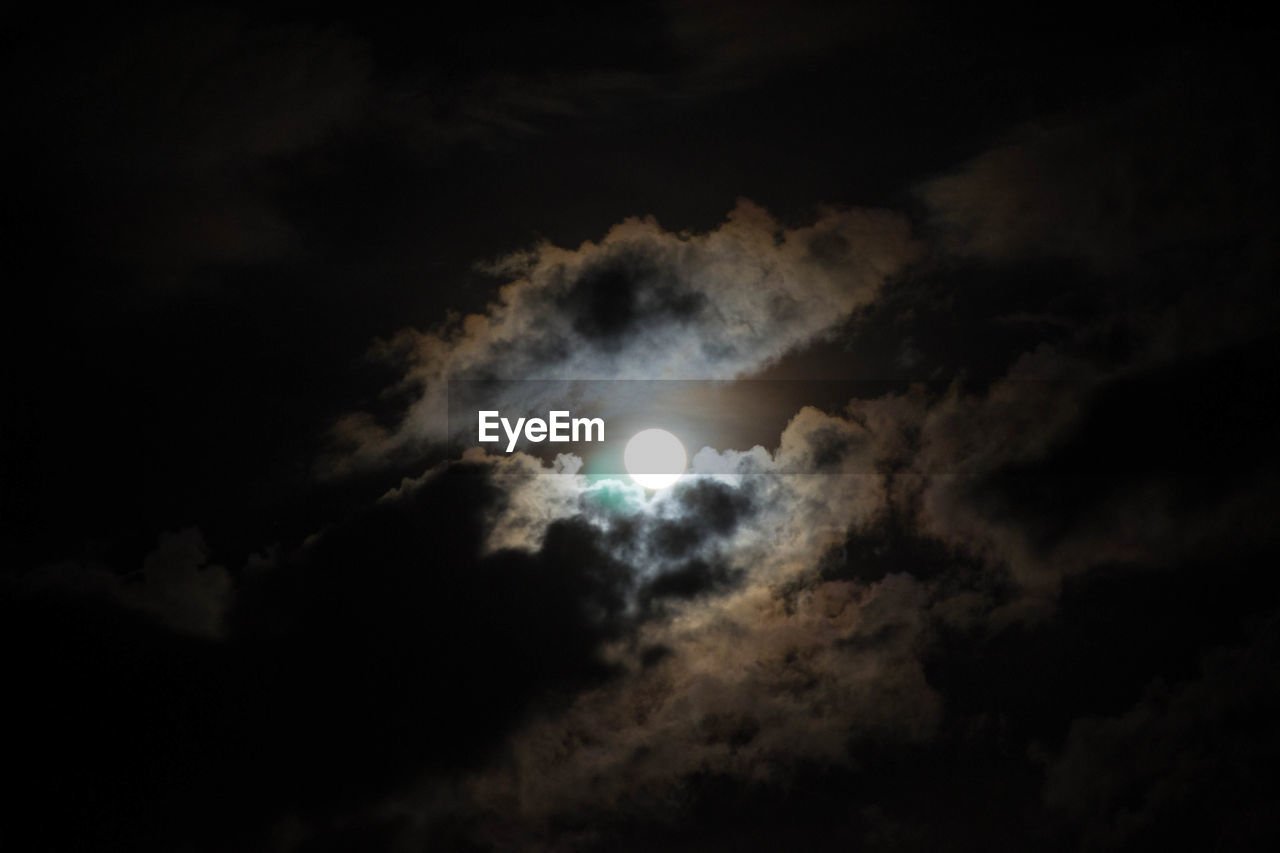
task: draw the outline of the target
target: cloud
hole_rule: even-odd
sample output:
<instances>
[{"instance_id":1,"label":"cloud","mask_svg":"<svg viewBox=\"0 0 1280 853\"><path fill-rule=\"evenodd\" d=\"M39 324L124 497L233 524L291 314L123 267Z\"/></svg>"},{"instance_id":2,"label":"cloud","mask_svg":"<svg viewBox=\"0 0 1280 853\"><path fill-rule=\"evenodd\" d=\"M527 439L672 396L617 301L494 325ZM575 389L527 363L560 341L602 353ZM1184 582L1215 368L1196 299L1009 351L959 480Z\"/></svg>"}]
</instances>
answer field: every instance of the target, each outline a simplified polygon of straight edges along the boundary
<instances>
[{"instance_id":1,"label":"cloud","mask_svg":"<svg viewBox=\"0 0 1280 853\"><path fill-rule=\"evenodd\" d=\"M345 820L365 821L385 839L429 838L448 827L472 844L545 841L551 849L588 848L620 825L677 826L696 815L716 784L775 795L831 772L856 793L900 750L935 768L934 750L992 726L955 685L966 671L939 651L960 638L1051 637L1056 590L1102 561L1123 562L1128 573L1160 571L1166 561L1214 542L1214 525L1153 486L1140 465L1131 483L1109 478L1082 493L1062 529L1046 540L1042 527L1065 507L1039 507L1005 475L1010 467L1061 483L1060 458L1081 435L1089 448L1092 418L1111 419L1113 376L1047 349L1019 362L1005 379L978 393L919 389L851 402L842 413L804 407L785 427L774 450L700 450L683 482L653 496L624 481L586 478L576 457L545 463L519 453L490 455L477 450L403 483L373 507L241 579L221 652L238 662L218 677L232 707L209 712L231 768L255 775L241 795L261 815L295 814L307 833L329 836ZM858 832L913 838L897 815L855 812ZM192 540L178 538L147 565L190 563ZM1166 412L1139 397L1133 408L1159 423ZM222 729L255 733L239 747L225 743ZM865 794L849 793L849 802L863 809ZM595 828L578 839L566 826Z\"/></svg>"},{"instance_id":2,"label":"cloud","mask_svg":"<svg viewBox=\"0 0 1280 853\"><path fill-rule=\"evenodd\" d=\"M1209 61L1201 65L1161 65L1129 92L1093 112L1049 116L1013 129L1002 142L953 170L916 186L947 251L1004 264L1040 257L1068 260L1103 272L1120 271L1132 274L1184 260L1190 244L1265 235L1275 215L1260 187L1268 182L1267 154L1276 129L1276 113L1244 97L1252 70L1236 61Z\"/></svg>"},{"instance_id":3,"label":"cloud","mask_svg":"<svg viewBox=\"0 0 1280 853\"><path fill-rule=\"evenodd\" d=\"M204 635L227 589L224 571L204 565L203 542L194 530L163 538L136 584L93 569L58 566L23 583L0 586L6 638L25 647L10 681L23 700L17 724L44 733L13 755L10 769L30 784L18 809L55 849L78 844L125 843L132 849L164 849L184 840L217 846L240 833L256 835L281 814L335 814L381 800L426 772L442 773L473 765L498 746L504 733L539 703L613 677L614 668L598 650L628 630L627 597L634 571L610 552L595 526L577 517L553 520L533 550L486 550L486 525L504 497L481 463L458 463L264 564L240 573L216 643ZM139 815L124 822L101 816L105 813ZM208 831L198 839L189 835L195 825ZM53 807L66 819L49 821Z\"/></svg>"},{"instance_id":4,"label":"cloud","mask_svg":"<svg viewBox=\"0 0 1280 853\"><path fill-rule=\"evenodd\" d=\"M32 46L18 62L19 74L30 81L22 106L33 134L32 157L52 170L53 187L63 188L62 214L90 244L90 252L138 265L156 281L185 283L191 269L206 265L244 265L273 261L299 248L299 232L278 196L282 181L271 170L278 161L323 144L364 114L370 94L370 66L364 44L329 31L297 27L260 27L226 11L205 10L161 15L119 35L108 24L106 36L92 45L52 43Z\"/></svg>"},{"instance_id":5,"label":"cloud","mask_svg":"<svg viewBox=\"0 0 1280 853\"><path fill-rule=\"evenodd\" d=\"M770 447L701 447L681 483L660 493L583 473L583 460L468 451L415 477L266 563L234 573L212 564L198 531L167 535L134 576L81 565L50 567L0 599L18 661L19 730L54 719L57 737L22 747L15 763L35 802L26 818L61 840L97 847L234 846L278 827L281 842L430 847L438 832L478 847L608 848L634 826L675 837L716 808L732 815L725 839L747 838L778 811L817 836L830 826L793 804L813 798L841 832L822 843L938 850L959 831L1043 842L1029 824L1053 822L1100 849L1156 839L1171 827L1212 847L1215 820L1225 814L1227 841L1250 840L1264 804L1248 779L1274 751L1274 732L1254 712L1274 706L1274 625L1254 643L1211 656L1198 676L1178 677L1176 669L1256 599L1271 607L1273 559L1245 571L1227 559L1244 551L1274 553L1273 343L1261 337L1274 303L1242 299L1269 257L1255 247L1219 253L1213 217L1232 206L1211 193L1200 223L1173 207L1157 222L1144 215L1177 157L1133 162L1154 107L1127 125L1120 113L1025 133L921 189L942 241L926 253L902 216L884 211L823 209L809 225L785 226L748 201L708 233L668 232L651 219L629 219L575 250L543 244L489 265L506 284L486 311L379 342L373 353L400 372L388 394L409 400L389 423L362 412L340 422L327 474L403 461L445 438L448 381L463 378L744 377L840 330L868 331L848 318L882 303L925 255L964 338L980 339L1011 316L1046 338L1012 346L995 378L903 387L832 410L801 406ZM1042 323L987 275L1000 266L1018 287L1069 302L1028 258L1078 264L1091 297L1086 320ZM271 142L217 145L235 155L213 172L307 148L341 125L345 99L321 104ZM933 332L904 310L885 333L927 349ZM725 67L765 47L755 27L725 50ZM1139 698L1131 693L1161 667L1176 675ZM1196 186L1174 182L1194 208ZM59 665L38 667L34 649Z\"/></svg>"},{"instance_id":6,"label":"cloud","mask_svg":"<svg viewBox=\"0 0 1280 853\"><path fill-rule=\"evenodd\" d=\"M1174 685L1153 682L1141 700L1122 714L1082 718L1074 722L1061 752L1049 763L1044 790L1045 805L1079 829L1084 850L1152 849L1177 843L1262 850L1275 836L1268 814L1276 789L1272 765L1280 745L1274 714L1280 695L1274 664L1278 644L1275 618L1258 627L1250 644L1215 649L1203 657L1200 676Z\"/></svg>"},{"instance_id":7,"label":"cloud","mask_svg":"<svg viewBox=\"0 0 1280 853\"><path fill-rule=\"evenodd\" d=\"M627 632L601 645L600 654L616 668L617 677L578 694L563 711L535 716L515 732L503 756L465 778L462 810L482 816L481 832L528 831L558 819L581 820L584 815L679 816L684 786L700 771L777 782L807 761L851 767L859 739L928 740L941 718L940 698L927 684L918 652L929 633L927 611L932 595L921 582L900 571L868 584L816 577L820 557L855 523L871 526L885 499L883 476L866 473L866 454L875 441L869 428L807 408L788 425L777 453L705 451L695 457L694 472L674 487L645 499L623 483L570 478L581 497L573 516L630 576L627 607L636 619ZM476 456L496 471L513 464L508 459ZM531 480L514 490L547 488Z\"/></svg>"},{"instance_id":8,"label":"cloud","mask_svg":"<svg viewBox=\"0 0 1280 853\"><path fill-rule=\"evenodd\" d=\"M6 68L14 75L21 151L33 165L17 197L57 224L60 244L97 261L115 262L155 284L188 287L222 268L263 268L316 251L313 214L298 208L300 187L330 180L350 148L389 146L415 163L436 163L462 146L494 147L541 134L553 123L613 115L638 102L678 103L739 84L745 68L776 68L769 55L794 65L807 47L839 45L827 8L810 10L803 25L786 27L794 44L779 52L774 10L730 10L710 16L733 24L730 39L709 41L706 14L677 7L665 12L672 25L622 11L584 16L568 9L564 21L523 38L468 21L455 22L445 35L423 34L412 62L376 52L372 43L338 25L273 24L232 10L212 8L146 13L126 21L106 14L86 16L17 48ZM606 38L620 41L619 49L602 58L590 42ZM463 57L504 55L501 64L464 62ZM547 66L549 53L562 60Z\"/></svg>"},{"instance_id":9,"label":"cloud","mask_svg":"<svg viewBox=\"0 0 1280 853\"><path fill-rule=\"evenodd\" d=\"M468 809L482 817L480 838L492 841L507 832L546 837L557 822L608 827L613 822L684 823L698 803L689 790L703 775L785 788L788 779L809 764L855 767L863 741L910 743L931 738L941 717L940 697L929 687L914 649L925 637L924 590L908 577L898 574L868 588L846 582L818 584L787 598L757 585L692 606L670 622L655 623L643 629L643 649L664 649L661 655L648 655L625 678L581 694L565 712L535 720L513 737L508 757L467 781Z\"/></svg>"},{"instance_id":10,"label":"cloud","mask_svg":"<svg viewBox=\"0 0 1280 853\"><path fill-rule=\"evenodd\" d=\"M126 609L142 613L174 631L194 636L215 639L222 637L225 630L224 620L232 599L232 577L225 567L209 563L209 552L202 534L197 528L187 528L180 531L162 534L156 547L144 559L140 570L120 576L103 566L90 563L62 562L41 567L27 577L24 584L29 590L79 595L110 601Z\"/></svg>"},{"instance_id":11,"label":"cloud","mask_svg":"<svg viewBox=\"0 0 1280 853\"><path fill-rule=\"evenodd\" d=\"M740 88L767 75L783 73L840 51L852 49L899 34L909 13L919 16L927 12L910 3L906 11L902 5L877 2L846 3L804 2L781 4L765 2L714 2L666 3L668 37L676 51L688 60L681 83L683 89L704 94Z\"/></svg>"},{"instance_id":12,"label":"cloud","mask_svg":"<svg viewBox=\"0 0 1280 853\"><path fill-rule=\"evenodd\" d=\"M604 67L572 73L522 72L517 70L481 74L458 81L456 68L404 79L378 101L378 119L413 150L424 155L437 157L455 145L470 144L493 148L508 142L543 135L546 124L567 118L584 119L616 112L618 107L657 96L660 84L653 74L621 67Z\"/></svg>"},{"instance_id":13,"label":"cloud","mask_svg":"<svg viewBox=\"0 0 1280 853\"><path fill-rule=\"evenodd\" d=\"M979 393L924 390L851 402L842 415L806 407L788 424L775 451L700 451L685 482L645 504L622 502L612 515L585 511L605 544L634 568L638 601L663 605L643 608L633 633L602 648L620 677L580 693L566 710L534 718L510 737L510 752L467 778L460 809L478 823L475 838L554 837L576 850L572 836L551 829L559 823L590 825L680 823L699 802L691 787L703 776L774 789L817 765L857 774L863 742L931 743L943 736L949 676L938 669L938 636L1032 637L1032 648L1055 648L1057 602L1064 587L1108 565L1156 591L1172 569L1196 555L1207 557L1229 536L1235 547L1267 547L1267 524L1245 508L1264 498L1246 480L1215 513L1189 502L1213 464L1191 467L1155 447L1147 457L1133 457L1114 419L1126 418L1137 436L1164 425L1180 401L1166 396L1165 383L1182 384L1199 369L1193 361L1163 372L1118 373L1046 348L1017 362L1006 377ZM988 723L980 716L959 722L980 732ZM1256 384L1245 371L1235 376L1241 391ZM583 485L584 507L601 486Z\"/></svg>"},{"instance_id":14,"label":"cloud","mask_svg":"<svg viewBox=\"0 0 1280 853\"><path fill-rule=\"evenodd\" d=\"M903 217L882 211L826 209L811 225L787 229L750 201L741 201L722 225L705 234L668 232L652 219L630 219L613 227L601 241L566 250L546 244L502 259L489 268L509 280L485 313L466 316L427 333L409 328L377 346L372 355L400 367L404 375L394 390L413 397L400 421L385 427L363 412L346 416L333 429L338 451L328 464L331 472L372 464L447 438L447 385L450 379L727 379L740 377L834 331L853 311L873 301L887 278L901 271L917 251Z\"/></svg>"}]
</instances>

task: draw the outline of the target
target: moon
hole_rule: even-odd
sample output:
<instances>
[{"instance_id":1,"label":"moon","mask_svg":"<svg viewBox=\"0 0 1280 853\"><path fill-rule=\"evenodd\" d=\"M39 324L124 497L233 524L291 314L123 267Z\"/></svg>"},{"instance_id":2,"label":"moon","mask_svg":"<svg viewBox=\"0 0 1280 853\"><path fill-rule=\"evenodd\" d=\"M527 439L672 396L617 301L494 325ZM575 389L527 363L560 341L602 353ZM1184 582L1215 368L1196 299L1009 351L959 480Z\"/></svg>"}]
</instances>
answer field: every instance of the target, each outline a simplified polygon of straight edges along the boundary
<instances>
[{"instance_id":1,"label":"moon","mask_svg":"<svg viewBox=\"0 0 1280 853\"><path fill-rule=\"evenodd\" d=\"M624 464L628 473L635 482L646 488L655 490L664 489L675 483L684 472L687 464L686 451L677 437L668 431L658 428L651 428L640 431L630 439L624 451Z\"/></svg>"}]
</instances>

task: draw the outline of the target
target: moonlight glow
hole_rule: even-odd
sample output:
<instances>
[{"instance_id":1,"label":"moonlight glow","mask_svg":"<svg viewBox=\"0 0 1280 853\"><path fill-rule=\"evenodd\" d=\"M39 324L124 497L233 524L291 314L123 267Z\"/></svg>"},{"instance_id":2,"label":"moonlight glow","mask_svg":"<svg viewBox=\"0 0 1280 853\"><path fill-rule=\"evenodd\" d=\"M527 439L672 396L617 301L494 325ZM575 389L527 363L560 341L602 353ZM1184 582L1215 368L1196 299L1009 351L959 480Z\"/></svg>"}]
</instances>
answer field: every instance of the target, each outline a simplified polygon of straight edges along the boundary
<instances>
[{"instance_id":1,"label":"moonlight glow","mask_svg":"<svg viewBox=\"0 0 1280 853\"><path fill-rule=\"evenodd\" d=\"M648 489L663 489L675 483L684 472L687 462L685 449L677 437L664 429L651 428L641 431L631 438L624 451L624 463L627 471L634 481Z\"/></svg>"}]
</instances>

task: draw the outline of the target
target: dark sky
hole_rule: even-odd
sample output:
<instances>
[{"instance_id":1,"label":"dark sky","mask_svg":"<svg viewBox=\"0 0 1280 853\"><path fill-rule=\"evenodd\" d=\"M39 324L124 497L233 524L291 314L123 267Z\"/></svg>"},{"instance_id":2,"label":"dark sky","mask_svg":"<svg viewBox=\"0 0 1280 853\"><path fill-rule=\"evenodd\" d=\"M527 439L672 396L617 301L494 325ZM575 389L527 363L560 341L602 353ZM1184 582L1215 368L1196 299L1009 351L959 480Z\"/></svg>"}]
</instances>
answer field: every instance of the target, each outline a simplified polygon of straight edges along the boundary
<instances>
[{"instance_id":1,"label":"dark sky","mask_svg":"<svg viewBox=\"0 0 1280 853\"><path fill-rule=\"evenodd\" d=\"M1274 32L1224 4L979 7L972 4L699 2L456 8L243 4L17 11L3 35L8 135L0 540L7 781L0 846L15 850L173 851L1056 850L1271 849L1278 840L1280 586L1276 580L1278 334ZM640 425L668 426L687 441L691 472L672 488L649 494L618 472L613 449L470 450L451 427L450 382L506 379L509 407L562 408L565 380L588 380L622 439ZM666 388L665 402L636 403L638 389Z\"/></svg>"}]
</instances>

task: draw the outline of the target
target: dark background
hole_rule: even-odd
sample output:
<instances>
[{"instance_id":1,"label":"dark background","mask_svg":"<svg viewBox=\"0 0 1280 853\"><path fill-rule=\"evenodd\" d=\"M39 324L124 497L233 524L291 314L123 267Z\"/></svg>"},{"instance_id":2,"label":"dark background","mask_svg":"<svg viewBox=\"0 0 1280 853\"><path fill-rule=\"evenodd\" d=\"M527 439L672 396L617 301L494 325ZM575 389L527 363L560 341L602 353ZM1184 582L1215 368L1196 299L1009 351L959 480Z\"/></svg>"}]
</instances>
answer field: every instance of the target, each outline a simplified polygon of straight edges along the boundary
<instances>
[{"instance_id":1,"label":"dark background","mask_svg":"<svg viewBox=\"0 0 1280 853\"><path fill-rule=\"evenodd\" d=\"M548 4L517 9L238 4L12 11L4 37L8 132L0 551L8 783L0 841L10 850L794 849L1267 849L1276 839L1275 429L1276 376L1274 31L1223 4L978 7L967 4ZM392 423L406 404L395 367L365 358L373 340L484 309L503 281L476 266L544 240L571 249L629 216L652 215L670 232L714 229L742 196L798 227L828 204L886 208L907 217L927 256L868 308L749 379L879 383L872 397L922 384L982 394L1022 355L1046 344L1117 369L1073 391L1079 422L1038 454L983 473L965 503L1050 552L1137 493L1173 520L1167 533L1137 514L1109 541L1081 536L1083 569L1063 574L1047 617L938 626L911 653L944 707L936 729L918 741L851 727L844 761L796 760L761 776L711 767L674 776L666 800L574 805L538 819L478 807L455 781L499 761L522 724L557 714L584 691L630 678L598 652L687 603L741 587L745 568L692 556L752 524L765 498L691 487L676 498L686 520L606 538L580 516L556 521L539 550L483 554L484 529L505 488L481 467L456 464L400 503L374 503L388 489L447 458L439 446L336 478L320 470L337 417L363 410ZM804 583L874 584L901 572L936 590L979 589L995 608L1018 598L1016 574L890 511L813 566ZM1062 192L1030 219L1043 233L981 249L930 198L928 183L1028 138L1009 185ZM158 536L199 528L181 540L232 584L224 630L210 638L120 605L115 589L157 553ZM776 383L760 383L764 447L803 402ZM1158 560L1116 557L1124 536L1177 539L1177 528L1207 532ZM676 568L654 576L633 563L649 537ZM720 738L762 739L748 721ZM678 650L637 649L647 667Z\"/></svg>"}]
</instances>

